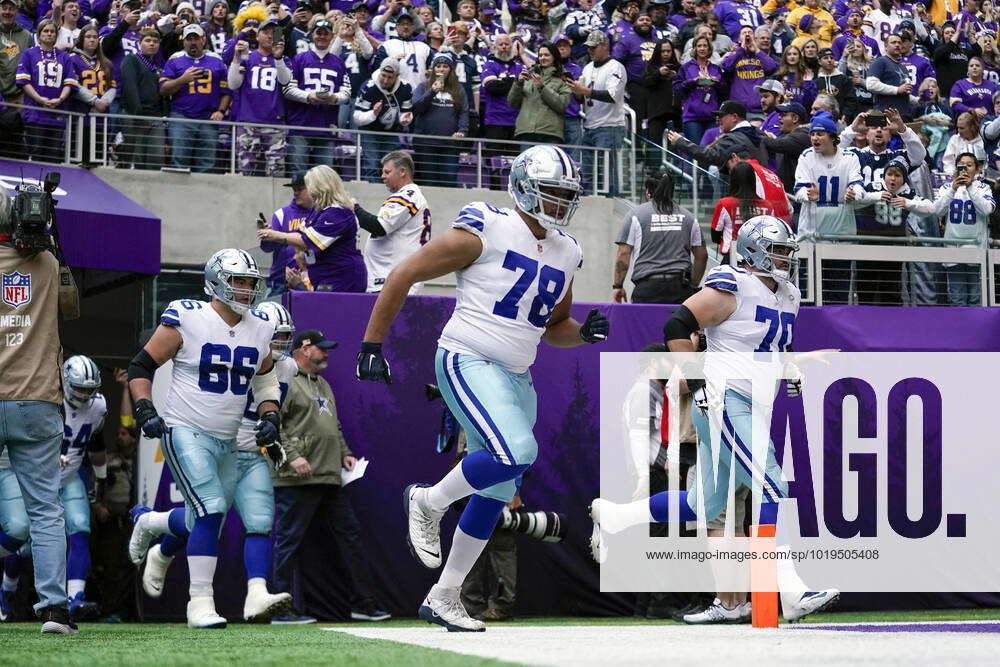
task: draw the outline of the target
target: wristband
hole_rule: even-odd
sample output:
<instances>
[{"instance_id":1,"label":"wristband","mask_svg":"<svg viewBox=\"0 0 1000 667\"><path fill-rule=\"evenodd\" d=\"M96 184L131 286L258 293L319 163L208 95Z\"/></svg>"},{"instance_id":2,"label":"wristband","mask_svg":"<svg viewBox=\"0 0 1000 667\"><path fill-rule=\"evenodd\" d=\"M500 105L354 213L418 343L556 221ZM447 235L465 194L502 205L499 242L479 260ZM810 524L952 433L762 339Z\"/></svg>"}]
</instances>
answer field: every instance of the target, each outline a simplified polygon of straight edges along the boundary
<instances>
[{"instance_id":1,"label":"wristband","mask_svg":"<svg viewBox=\"0 0 1000 667\"><path fill-rule=\"evenodd\" d=\"M107 478L107 463L99 465L92 464L93 471L96 479L103 480Z\"/></svg>"},{"instance_id":2,"label":"wristband","mask_svg":"<svg viewBox=\"0 0 1000 667\"><path fill-rule=\"evenodd\" d=\"M135 424L135 420L133 416L124 414L120 416L120 425L127 428L132 428Z\"/></svg>"},{"instance_id":3,"label":"wristband","mask_svg":"<svg viewBox=\"0 0 1000 667\"><path fill-rule=\"evenodd\" d=\"M614 289L623 289L623 284L619 283L620 284L613 284L612 287Z\"/></svg>"}]
</instances>

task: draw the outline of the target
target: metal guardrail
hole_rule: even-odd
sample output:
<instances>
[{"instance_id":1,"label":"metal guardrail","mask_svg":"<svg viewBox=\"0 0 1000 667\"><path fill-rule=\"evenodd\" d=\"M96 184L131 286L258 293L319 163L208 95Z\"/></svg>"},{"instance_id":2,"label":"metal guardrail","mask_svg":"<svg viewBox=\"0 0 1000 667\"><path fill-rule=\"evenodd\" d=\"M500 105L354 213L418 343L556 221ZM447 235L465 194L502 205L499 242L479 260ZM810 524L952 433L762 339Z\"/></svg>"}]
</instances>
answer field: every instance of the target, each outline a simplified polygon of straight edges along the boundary
<instances>
[{"instance_id":1,"label":"metal guardrail","mask_svg":"<svg viewBox=\"0 0 1000 667\"><path fill-rule=\"evenodd\" d=\"M304 158L306 168L331 161L344 179L381 181L378 157L399 147L416 153L418 177L443 185L504 188L511 160L528 145L524 142L474 137L457 138L409 133L403 135L362 130L188 119L174 116L163 117L47 110L60 119L62 137L45 156L28 154L28 146L0 142L0 154L9 155L17 149L24 149L29 160L179 171L283 176L296 169L292 167L304 143L311 155ZM577 145L560 145L571 154L593 153L591 173L584 175L587 194L607 195L610 185L612 149ZM189 143L181 140L183 133L195 136L183 156L187 164L176 164L177 151ZM448 165L439 171L426 168L426 164ZM252 151L255 161L248 165L244 155ZM6 106L24 109L26 105L10 104ZM62 159L50 159L57 153ZM286 161L287 150L293 151ZM374 150L376 155L365 158Z\"/></svg>"}]
</instances>

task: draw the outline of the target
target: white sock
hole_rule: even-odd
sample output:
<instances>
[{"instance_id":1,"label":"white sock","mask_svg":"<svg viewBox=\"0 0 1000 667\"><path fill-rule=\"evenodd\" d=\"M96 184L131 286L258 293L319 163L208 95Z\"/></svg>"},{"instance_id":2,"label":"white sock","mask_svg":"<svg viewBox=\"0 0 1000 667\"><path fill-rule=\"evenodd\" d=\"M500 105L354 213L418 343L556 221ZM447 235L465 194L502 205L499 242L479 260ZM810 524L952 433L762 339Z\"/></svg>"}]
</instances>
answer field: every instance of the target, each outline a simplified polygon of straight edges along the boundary
<instances>
[{"instance_id":1,"label":"white sock","mask_svg":"<svg viewBox=\"0 0 1000 667\"><path fill-rule=\"evenodd\" d=\"M170 512L154 512L146 513L147 518L146 521L149 529L158 534L170 534L169 521Z\"/></svg>"},{"instance_id":2,"label":"white sock","mask_svg":"<svg viewBox=\"0 0 1000 667\"><path fill-rule=\"evenodd\" d=\"M463 532L460 527L456 527L450 552L438 582L435 588L453 588L460 587L488 542L488 540L478 539Z\"/></svg>"},{"instance_id":3,"label":"white sock","mask_svg":"<svg viewBox=\"0 0 1000 667\"><path fill-rule=\"evenodd\" d=\"M463 474L461 463L452 469L444 478L435 485L428 488L425 497L429 509L440 512L444 511L455 501L472 495L476 490L467 480Z\"/></svg>"},{"instance_id":4,"label":"white sock","mask_svg":"<svg viewBox=\"0 0 1000 667\"><path fill-rule=\"evenodd\" d=\"M253 593L266 595L269 594L267 587L267 583L264 578L256 577L254 578L248 579L248 597Z\"/></svg>"},{"instance_id":5,"label":"white sock","mask_svg":"<svg viewBox=\"0 0 1000 667\"><path fill-rule=\"evenodd\" d=\"M191 598L205 596L213 597L213 582L217 561L217 557L209 556L192 556L188 556L189 577L190 581L189 592Z\"/></svg>"},{"instance_id":6,"label":"white sock","mask_svg":"<svg viewBox=\"0 0 1000 667\"><path fill-rule=\"evenodd\" d=\"M602 529L612 534L620 532L633 526L655 522L650 512L648 498L627 503L619 504L608 501L602 501L600 519Z\"/></svg>"},{"instance_id":7,"label":"white sock","mask_svg":"<svg viewBox=\"0 0 1000 667\"><path fill-rule=\"evenodd\" d=\"M67 594L70 599L74 598L77 593L83 593L85 589L85 580L71 579L67 581Z\"/></svg>"},{"instance_id":8,"label":"white sock","mask_svg":"<svg viewBox=\"0 0 1000 667\"><path fill-rule=\"evenodd\" d=\"M787 596L795 601L805 592L809 590L807 586L797 573L794 562L790 557L779 557L776 563L778 588L783 597ZM781 504L775 528L776 539L775 537L776 549L779 553L788 554L790 550L790 540L788 535L787 520L781 516L783 507Z\"/></svg>"},{"instance_id":9,"label":"white sock","mask_svg":"<svg viewBox=\"0 0 1000 667\"><path fill-rule=\"evenodd\" d=\"M15 592L18 587L19 578L11 578L5 573L3 576L2 587L4 591L9 592Z\"/></svg>"}]
</instances>

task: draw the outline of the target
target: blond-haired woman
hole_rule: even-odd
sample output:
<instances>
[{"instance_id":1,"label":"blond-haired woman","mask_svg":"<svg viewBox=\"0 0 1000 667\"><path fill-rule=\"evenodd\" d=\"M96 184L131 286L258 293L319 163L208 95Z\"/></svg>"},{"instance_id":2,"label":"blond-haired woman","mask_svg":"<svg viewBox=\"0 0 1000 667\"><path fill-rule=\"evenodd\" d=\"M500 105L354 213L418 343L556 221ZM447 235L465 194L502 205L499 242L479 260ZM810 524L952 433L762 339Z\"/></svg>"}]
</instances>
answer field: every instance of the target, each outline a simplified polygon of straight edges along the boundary
<instances>
[{"instance_id":1,"label":"blond-haired woman","mask_svg":"<svg viewBox=\"0 0 1000 667\"><path fill-rule=\"evenodd\" d=\"M305 186L314 205L301 228L291 232L282 232L272 229L258 230L258 238L265 241L284 243L304 252L311 288L320 291L347 292L365 292L367 284L367 276L363 258L357 246L358 223L353 208L353 203L339 175L328 165L312 167L305 175Z\"/></svg>"}]
</instances>

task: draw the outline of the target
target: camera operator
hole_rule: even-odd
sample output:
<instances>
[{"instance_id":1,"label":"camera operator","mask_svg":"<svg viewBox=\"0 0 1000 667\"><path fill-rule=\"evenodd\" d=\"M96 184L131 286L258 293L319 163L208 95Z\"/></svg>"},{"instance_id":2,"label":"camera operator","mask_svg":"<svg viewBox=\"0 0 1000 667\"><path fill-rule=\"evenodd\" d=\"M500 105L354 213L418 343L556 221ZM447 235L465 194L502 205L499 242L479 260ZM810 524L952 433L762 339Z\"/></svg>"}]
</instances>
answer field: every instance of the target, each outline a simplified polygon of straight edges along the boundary
<instances>
[{"instance_id":1,"label":"camera operator","mask_svg":"<svg viewBox=\"0 0 1000 667\"><path fill-rule=\"evenodd\" d=\"M66 587L66 540L62 506L59 500L60 478L60 451L63 432L61 377L61 350L58 327L59 265L49 246L48 229L51 219L51 196L39 188L23 188L13 206L7 191L0 187L0 320L0 367L3 371L0 387L0 451L7 451L18 481L31 525L30 532L34 562L35 586L40 601L33 607L42 620L42 633L70 634L78 631L70 620ZM0 558L14 552L22 545L0 533ZM46 190L50 192L56 185L46 178Z\"/></svg>"}]
</instances>

